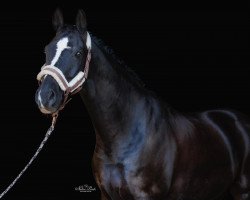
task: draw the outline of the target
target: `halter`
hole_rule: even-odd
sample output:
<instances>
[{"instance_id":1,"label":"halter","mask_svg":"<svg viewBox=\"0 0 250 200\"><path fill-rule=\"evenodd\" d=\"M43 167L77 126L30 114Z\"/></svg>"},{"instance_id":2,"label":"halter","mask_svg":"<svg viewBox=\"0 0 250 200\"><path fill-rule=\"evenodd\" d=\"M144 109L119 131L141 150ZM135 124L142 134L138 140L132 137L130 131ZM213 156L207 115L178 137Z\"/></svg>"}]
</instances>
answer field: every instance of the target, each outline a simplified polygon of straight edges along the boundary
<instances>
[{"instance_id":1,"label":"halter","mask_svg":"<svg viewBox=\"0 0 250 200\"><path fill-rule=\"evenodd\" d=\"M37 81L42 82L45 76L48 75L52 76L54 79L58 84L62 91L64 91L64 98L63 102L56 112L52 115L57 115L58 112L64 108L65 104L69 101L68 98L71 95L75 94L81 90L83 84L87 78L89 69L89 65L91 58L91 38L88 32L87 33L86 44L88 51L85 64L84 70L79 72L69 83L60 69L55 66L49 65L44 65L41 69L37 76ZM44 113L50 112L43 108L45 112Z\"/></svg>"}]
</instances>

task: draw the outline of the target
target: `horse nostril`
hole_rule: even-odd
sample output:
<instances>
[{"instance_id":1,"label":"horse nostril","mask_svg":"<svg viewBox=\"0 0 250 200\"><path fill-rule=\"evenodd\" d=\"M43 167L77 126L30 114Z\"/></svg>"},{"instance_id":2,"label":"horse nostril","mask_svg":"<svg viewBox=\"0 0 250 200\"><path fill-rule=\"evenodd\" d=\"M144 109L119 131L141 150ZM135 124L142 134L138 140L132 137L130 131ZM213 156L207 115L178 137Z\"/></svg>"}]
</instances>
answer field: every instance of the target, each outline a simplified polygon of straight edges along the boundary
<instances>
[{"instance_id":1,"label":"horse nostril","mask_svg":"<svg viewBox=\"0 0 250 200\"><path fill-rule=\"evenodd\" d=\"M54 91L52 90L51 89L48 93L48 96L47 96L50 103L51 104L53 104L54 103L56 99L56 95Z\"/></svg>"}]
</instances>

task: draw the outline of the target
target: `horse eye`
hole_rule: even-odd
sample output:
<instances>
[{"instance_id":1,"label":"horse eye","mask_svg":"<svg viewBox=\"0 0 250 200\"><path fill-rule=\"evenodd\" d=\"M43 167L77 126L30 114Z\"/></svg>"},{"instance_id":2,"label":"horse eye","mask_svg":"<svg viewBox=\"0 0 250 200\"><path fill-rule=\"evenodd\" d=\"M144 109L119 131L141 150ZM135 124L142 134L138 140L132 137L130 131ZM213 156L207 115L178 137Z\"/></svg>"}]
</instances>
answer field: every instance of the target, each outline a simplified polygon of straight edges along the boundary
<instances>
[{"instance_id":1,"label":"horse eye","mask_svg":"<svg viewBox=\"0 0 250 200\"><path fill-rule=\"evenodd\" d=\"M78 51L75 55L78 57L82 55L82 52L80 51Z\"/></svg>"}]
</instances>

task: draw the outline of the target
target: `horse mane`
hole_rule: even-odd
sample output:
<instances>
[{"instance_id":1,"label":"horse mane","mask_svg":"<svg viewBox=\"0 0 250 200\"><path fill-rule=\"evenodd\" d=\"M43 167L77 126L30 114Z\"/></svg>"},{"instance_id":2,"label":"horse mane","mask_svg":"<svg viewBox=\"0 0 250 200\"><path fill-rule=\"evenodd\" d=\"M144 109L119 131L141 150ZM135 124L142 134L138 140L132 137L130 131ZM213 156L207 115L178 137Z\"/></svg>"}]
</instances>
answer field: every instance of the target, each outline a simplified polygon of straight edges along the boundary
<instances>
[{"instance_id":1,"label":"horse mane","mask_svg":"<svg viewBox=\"0 0 250 200\"><path fill-rule=\"evenodd\" d=\"M158 100L160 104L159 104L169 115L173 115L170 113L175 113L176 111L175 109L171 108L165 100L164 100L153 91L148 89L143 82L133 70L125 64L124 60L123 60L115 55L114 50L103 42L104 41L100 39L95 36L91 33L90 32L91 38L99 48L109 55L111 58L112 59L118 63L118 67L117 65L113 65L114 69L122 76L126 78L131 83L135 86L139 88L143 89L144 93L145 91L148 97L149 96L153 97Z\"/></svg>"},{"instance_id":2,"label":"horse mane","mask_svg":"<svg viewBox=\"0 0 250 200\"><path fill-rule=\"evenodd\" d=\"M115 65L114 64L115 69L120 75L125 77L126 78L132 83L136 86L145 88L144 87L145 85L143 82L134 71L125 64L124 60L119 57L116 56L113 49L104 43L104 41L98 38L91 33L90 32L91 37L98 47L100 48L106 53L115 61L117 62L119 66Z\"/></svg>"}]
</instances>

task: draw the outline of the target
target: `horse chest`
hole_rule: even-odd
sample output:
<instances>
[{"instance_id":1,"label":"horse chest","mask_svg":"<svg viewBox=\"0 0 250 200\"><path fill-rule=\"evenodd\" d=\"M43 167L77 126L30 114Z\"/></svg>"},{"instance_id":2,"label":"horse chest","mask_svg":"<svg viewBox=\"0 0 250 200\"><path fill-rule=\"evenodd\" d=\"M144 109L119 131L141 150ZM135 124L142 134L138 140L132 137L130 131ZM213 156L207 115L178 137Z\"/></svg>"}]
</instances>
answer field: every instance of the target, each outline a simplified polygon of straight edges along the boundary
<instances>
[{"instance_id":1,"label":"horse chest","mask_svg":"<svg viewBox=\"0 0 250 200\"><path fill-rule=\"evenodd\" d=\"M146 200L151 198L149 197L160 192L159 189L156 184L152 183L149 188L145 188L145 181L146 181L145 177L138 175L136 175L131 171L121 164L117 164L119 165L103 165L103 167L99 169L98 177L99 178L95 177L100 180L98 181L101 189L105 191L109 197L111 197L114 199L144 199Z\"/></svg>"},{"instance_id":2,"label":"horse chest","mask_svg":"<svg viewBox=\"0 0 250 200\"><path fill-rule=\"evenodd\" d=\"M101 189L105 191L108 195L116 199L120 199L121 197L123 198L128 196L129 194L128 184L126 180L125 175L124 166L121 164L115 164L117 165L110 164L101 165L103 166L98 169L98 174L96 178L99 179L99 185L101 185Z\"/></svg>"},{"instance_id":3,"label":"horse chest","mask_svg":"<svg viewBox=\"0 0 250 200\"><path fill-rule=\"evenodd\" d=\"M125 183L124 172L122 166L116 165L106 165L102 170L102 176L103 182L104 182L106 187L108 186L114 188L121 188Z\"/></svg>"}]
</instances>

